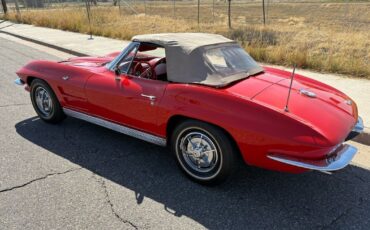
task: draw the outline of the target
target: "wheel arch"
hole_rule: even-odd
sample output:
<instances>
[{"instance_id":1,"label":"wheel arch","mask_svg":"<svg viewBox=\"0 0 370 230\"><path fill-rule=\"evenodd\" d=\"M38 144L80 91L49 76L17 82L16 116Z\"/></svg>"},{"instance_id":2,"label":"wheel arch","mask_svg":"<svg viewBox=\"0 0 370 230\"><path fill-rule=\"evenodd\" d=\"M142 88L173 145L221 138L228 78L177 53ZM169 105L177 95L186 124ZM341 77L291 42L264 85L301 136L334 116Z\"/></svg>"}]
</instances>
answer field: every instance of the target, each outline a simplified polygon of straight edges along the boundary
<instances>
[{"instance_id":1,"label":"wheel arch","mask_svg":"<svg viewBox=\"0 0 370 230\"><path fill-rule=\"evenodd\" d=\"M45 82L53 91L56 95L57 97L57 95L54 88L52 86L47 80L41 77L33 76L27 76L26 78L26 82L29 87L31 87L32 82L35 80L39 80Z\"/></svg>"},{"instance_id":2,"label":"wheel arch","mask_svg":"<svg viewBox=\"0 0 370 230\"><path fill-rule=\"evenodd\" d=\"M48 78L40 77L42 76L30 75L26 75L25 80L26 83L28 88L27 91L31 91L31 85L33 81L38 80L45 82L51 89L55 95L57 99L62 106L62 108L65 103L65 102L61 93L56 85L50 82Z\"/></svg>"},{"instance_id":3,"label":"wheel arch","mask_svg":"<svg viewBox=\"0 0 370 230\"><path fill-rule=\"evenodd\" d=\"M241 152L237 143L230 133L227 130L220 126L216 124L199 119L191 117L178 114L177 114L170 117L167 122L166 131L167 145L170 146L171 144L171 137L173 132L177 125L187 120L193 120L209 124L216 127L224 132L231 142L236 151L238 151L238 154L241 158Z\"/></svg>"},{"instance_id":4,"label":"wheel arch","mask_svg":"<svg viewBox=\"0 0 370 230\"><path fill-rule=\"evenodd\" d=\"M32 82L36 79L38 79L43 80L43 79L38 77L32 76L27 76L26 78L26 82L29 87L31 86Z\"/></svg>"}]
</instances>

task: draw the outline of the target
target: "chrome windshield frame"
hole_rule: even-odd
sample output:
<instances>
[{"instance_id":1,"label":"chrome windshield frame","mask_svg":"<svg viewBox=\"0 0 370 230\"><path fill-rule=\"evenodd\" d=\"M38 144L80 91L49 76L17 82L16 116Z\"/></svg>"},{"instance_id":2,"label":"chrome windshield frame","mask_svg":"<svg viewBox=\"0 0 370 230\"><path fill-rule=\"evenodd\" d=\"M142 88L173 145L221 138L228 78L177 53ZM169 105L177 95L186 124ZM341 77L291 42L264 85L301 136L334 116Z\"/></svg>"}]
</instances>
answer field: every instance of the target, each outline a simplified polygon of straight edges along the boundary
<instances>
[{"instance_id":1,"label":"chrome windshield frame","mask_svg":"<svg viewBox=\"0 0 370 230\"><path fill-rule=\"evenodd\" d=\"M117 65L129 52L133 47L141 45L140 44L140 42L131 42L119 55L110 62L106 64L106 68L111 71L114 72L114 69Z\"/></svg>"}]
</instances>

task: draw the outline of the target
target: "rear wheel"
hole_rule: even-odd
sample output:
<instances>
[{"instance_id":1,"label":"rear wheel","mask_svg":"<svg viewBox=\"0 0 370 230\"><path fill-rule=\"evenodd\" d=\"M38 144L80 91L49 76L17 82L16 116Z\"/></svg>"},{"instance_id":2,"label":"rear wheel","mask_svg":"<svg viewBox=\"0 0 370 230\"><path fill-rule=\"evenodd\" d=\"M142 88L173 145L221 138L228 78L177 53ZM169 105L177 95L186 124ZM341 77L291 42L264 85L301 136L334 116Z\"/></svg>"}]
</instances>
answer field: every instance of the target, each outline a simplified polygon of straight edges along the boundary
<instances>
[{"instance_id":1,"label":"rear wheel","mask_svg":"<svg viewBox=\"0 0 370 230\"><path fill-rule=\"evenodd\" d=\"M193 180L199 183L209 185L219 184L228 178L235 168L236 155L236 151L229 137L225 133L224 131L212 125L200 121L188 120L178 125L173 132L171 142L171 146L173 153L175 153L177 161L183 172Z\"/></svg>"},{"instance_id":2,"label":"rear wheel","mask_svg":"<svg viewBox=\"0 0 370 230\"><path fill-rule=\"evenodd\" d=\"M30 91L31 100L34 108L39 117L44 121L50 123L57 123L61 121L65 118L62 108L56 96L53 91L48 84L44 81L39 79L32 80Z\"/></svg>"}]
</instances>

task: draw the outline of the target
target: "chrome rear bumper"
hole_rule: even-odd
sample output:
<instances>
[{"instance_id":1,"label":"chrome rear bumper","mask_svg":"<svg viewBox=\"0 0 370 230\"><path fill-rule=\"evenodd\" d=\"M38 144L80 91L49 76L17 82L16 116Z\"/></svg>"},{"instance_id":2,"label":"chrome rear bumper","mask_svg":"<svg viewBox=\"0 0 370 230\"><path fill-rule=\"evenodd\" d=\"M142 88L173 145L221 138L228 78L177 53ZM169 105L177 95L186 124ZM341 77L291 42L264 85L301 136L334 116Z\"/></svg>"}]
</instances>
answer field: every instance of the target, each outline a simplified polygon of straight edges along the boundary
<instances>
[{"instance_id":1,"label":"chrome rear bumper","mask_svg":"<svg viewBox=\"0 0 370 230\"><path fill-rule=\"evenodd\" d=\"M320 171L327 172L339 170L347 166L351 161L354 156L357 152L356 148L352 146L347 144L343 144L336 149L326 159L320 160L315 160L299 159L291 157L284 156L272 154L267 156L269 158L273 160L298 167L307 169Z\"/></svg>"},{"instance_id":2,"label":"chrome rear bumper","mask_svg":"<svg viewBox=\"0 0 370 230\"><path fill-rule=\"evenodd\" d=\"M347 137L346 136L346 141L350 140L357 136L358 135L363 132L364 128L364 126L362 118L359 115L358 120L354 127Z\"/></svg>"}]
</instances>

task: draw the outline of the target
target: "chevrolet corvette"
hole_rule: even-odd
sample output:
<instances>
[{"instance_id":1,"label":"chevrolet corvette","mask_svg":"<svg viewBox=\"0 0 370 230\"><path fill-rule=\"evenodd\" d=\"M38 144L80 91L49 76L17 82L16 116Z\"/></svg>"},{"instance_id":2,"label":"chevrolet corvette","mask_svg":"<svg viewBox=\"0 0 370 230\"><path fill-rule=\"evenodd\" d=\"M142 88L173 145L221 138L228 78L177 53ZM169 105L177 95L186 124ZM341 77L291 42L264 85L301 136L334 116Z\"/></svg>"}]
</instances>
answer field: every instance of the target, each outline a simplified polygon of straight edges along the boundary
<instances>
[{"instance_id":1,"label":"chevrolet corvette","mask_svg":"<svg viewBox=\"0 0 370 230\"><path fill-rule=\"evenodd\" d=\"M29 93L35 111L42 120L49 123L59 123L67 116L78 118L151 143L170 148L181 170L194 181L204 184L219 184L233 174L239 162L271 170L298 173L314 170L329 173L343 168L348 165L358 150L345 142L362 132L363 124L354 101L346 95L333 87L301 75L273 68L260 66L238 43L220 35L199 33L169 33L140 35L133 37L131 43L120 52L116 52L100 57L76 57L57 62L41 60L32 61L17 71L16 84L24 86Z\"/></svg>"}]
</instances>

